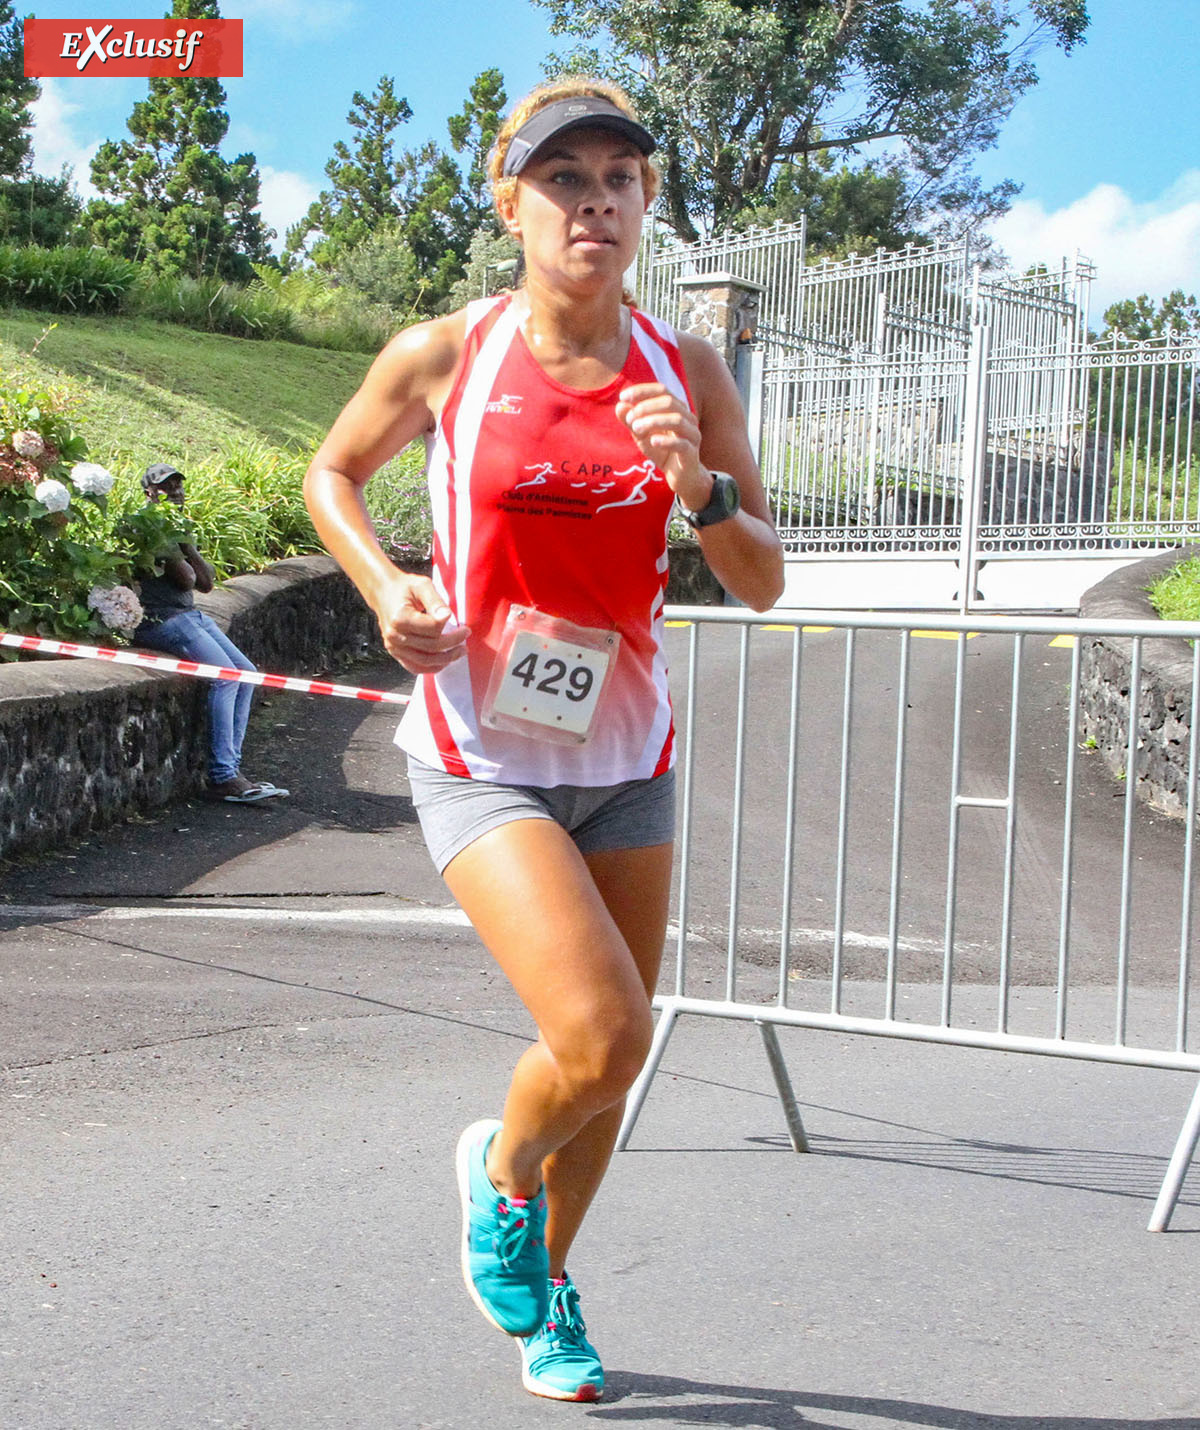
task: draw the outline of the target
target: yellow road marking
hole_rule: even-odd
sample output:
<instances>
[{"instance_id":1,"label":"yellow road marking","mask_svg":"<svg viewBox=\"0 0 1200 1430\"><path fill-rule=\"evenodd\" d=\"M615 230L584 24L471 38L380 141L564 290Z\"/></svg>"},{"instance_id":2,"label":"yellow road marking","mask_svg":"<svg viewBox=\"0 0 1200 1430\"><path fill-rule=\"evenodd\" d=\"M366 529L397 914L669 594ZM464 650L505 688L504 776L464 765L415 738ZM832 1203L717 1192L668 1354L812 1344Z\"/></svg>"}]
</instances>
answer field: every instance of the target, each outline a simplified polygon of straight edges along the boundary
<instances>
[{"instance_id":1,"label":"yellow road marking","mask_svg":"<svg viewBox=\"0 0 1200 1430\"><path fill-rule=\"evenodd\" d=\"M913 629L910 633L913 637L944 640L954 640L958 638L958 632L923 629ZM1076 643L1076 636L1063 634L1055 637L1048 643L1050 647L1071 649ZM779 624L764 624L756 627L759 631L790 632L795 630L795 626ZM805 625L801 629L804 634L828 633L838 628L822 625ZM677 620L669 620L664 623L669 628L681 628L690 627L693 623L689 621ZM968 640L978 638L980 632L966 632L965 636Z\"/></svg>"}]
</instances>

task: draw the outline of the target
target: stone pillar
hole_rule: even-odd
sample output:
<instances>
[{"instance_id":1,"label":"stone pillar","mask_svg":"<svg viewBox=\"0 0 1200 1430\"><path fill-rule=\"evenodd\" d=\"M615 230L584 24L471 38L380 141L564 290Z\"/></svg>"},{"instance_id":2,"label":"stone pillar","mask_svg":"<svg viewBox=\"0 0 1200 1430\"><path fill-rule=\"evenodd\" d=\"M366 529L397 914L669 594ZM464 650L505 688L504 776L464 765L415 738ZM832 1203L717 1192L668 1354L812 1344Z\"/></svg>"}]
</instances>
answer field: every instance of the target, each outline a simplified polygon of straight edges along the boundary
<instances>
[{"instance_id":1,"label":"stone pillar","mask_svg":"<svg viewBox=\"0 0 1200 1430\"><path fill-rule=\"evenodd\" d=\"M720 351L731 371L736 371L737 347L752 340L757 327L762 293L766 291L764 286L726 272L711 272L679 278L676 282L680 297L679 330L704 337Z\"/></svg>"}]
</instances>

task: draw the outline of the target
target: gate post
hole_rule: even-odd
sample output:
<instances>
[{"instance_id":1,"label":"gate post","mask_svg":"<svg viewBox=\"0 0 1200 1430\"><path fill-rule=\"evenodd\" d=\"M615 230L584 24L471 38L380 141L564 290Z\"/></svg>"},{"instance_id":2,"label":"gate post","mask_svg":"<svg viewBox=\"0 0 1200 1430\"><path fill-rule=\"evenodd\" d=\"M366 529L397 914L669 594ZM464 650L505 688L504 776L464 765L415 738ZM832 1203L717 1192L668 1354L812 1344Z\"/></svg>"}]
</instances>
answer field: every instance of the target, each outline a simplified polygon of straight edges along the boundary
<instances>
[{"instance_id":1,"label":"gate post","mask_svg":"<svg viewBox=\"0 0 1200 1430\"><path fill-rule=\"evenodd\" d=\"M764 285L722 271L686 276L675 280L679 293L679 330L708 339L720 351L732 373L736 371L738 346L752 342L758 325L762 296L767 291Z\"/></svg>"},{"instance_id":2,"label":"gate post","mask_svg":"<svg viewBox=\"0 0 1200 1430\"><path fill-rule=\"evenodd\" d=\"M978 574L978 532L987 446L988 388L988 360L991 342L991 325L978 323L972 326L967 365L966 386L961 443L961 470L962 492L960 514L960 584L959 601L960 613L966 616L974 599Z\"/></svg>"},{"instance_id":3,"label":"gate post","mask_svg":"<svg viewBox=\"0 0 1200 1430\"><path fill-rule=\"evenodd\" d=\"M723 271L681 277L676 280L679 296L679 330L706 338L718 349L735 378L746 414L749 440L756 459L760 459L763 418L763 356L754 343L765 285Z\"/></svg>"}]
</instances>

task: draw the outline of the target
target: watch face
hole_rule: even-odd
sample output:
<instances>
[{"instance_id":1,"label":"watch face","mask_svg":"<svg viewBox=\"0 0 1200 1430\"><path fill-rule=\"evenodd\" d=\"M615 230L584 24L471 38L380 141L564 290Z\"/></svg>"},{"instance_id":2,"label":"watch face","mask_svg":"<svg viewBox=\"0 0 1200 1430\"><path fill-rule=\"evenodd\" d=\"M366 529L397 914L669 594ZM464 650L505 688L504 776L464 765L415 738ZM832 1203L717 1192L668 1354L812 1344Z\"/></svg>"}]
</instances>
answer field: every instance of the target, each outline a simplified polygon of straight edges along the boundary
<instances>
[{"instance_id":1,"label":"watch face","mask_svg":"<svg viewBox=\"0 0 1200 1430\"><path fill-rule=\"evenodd\" d=\"M697 529L720 522L734 515L740 509L740 495L734 477L722 472L713 472L713 485L709 499L705 506L698 511L692 512L681 506L681 510L689 525Z\"/></svg>"}]
</instances>

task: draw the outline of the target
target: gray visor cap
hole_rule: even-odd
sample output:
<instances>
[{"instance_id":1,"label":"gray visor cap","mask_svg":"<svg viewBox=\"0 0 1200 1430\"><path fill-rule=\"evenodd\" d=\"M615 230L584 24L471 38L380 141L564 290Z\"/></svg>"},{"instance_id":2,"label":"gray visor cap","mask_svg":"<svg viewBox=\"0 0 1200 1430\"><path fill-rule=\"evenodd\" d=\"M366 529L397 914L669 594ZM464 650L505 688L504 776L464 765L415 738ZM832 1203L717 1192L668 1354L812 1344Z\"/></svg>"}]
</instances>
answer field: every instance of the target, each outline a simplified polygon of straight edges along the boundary
<instances>
[{"instance_id":1,"label":"gray visor cap","mask_svg":"<svg viewBox=\"0 0 1200 1430\"><path fill-rule=\"evenodd\" d=\"M592 96L577 96L554 101L538 111L517 130L509 144L502 171L504 176L516 176L544 145L554 137L580 128L600 128L612 131L629 140L643 155L649 155L657 146L649 131L607 100Z\"/></svg>"}]
</instances>

